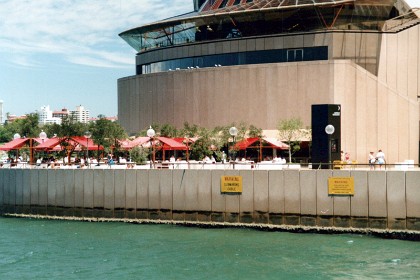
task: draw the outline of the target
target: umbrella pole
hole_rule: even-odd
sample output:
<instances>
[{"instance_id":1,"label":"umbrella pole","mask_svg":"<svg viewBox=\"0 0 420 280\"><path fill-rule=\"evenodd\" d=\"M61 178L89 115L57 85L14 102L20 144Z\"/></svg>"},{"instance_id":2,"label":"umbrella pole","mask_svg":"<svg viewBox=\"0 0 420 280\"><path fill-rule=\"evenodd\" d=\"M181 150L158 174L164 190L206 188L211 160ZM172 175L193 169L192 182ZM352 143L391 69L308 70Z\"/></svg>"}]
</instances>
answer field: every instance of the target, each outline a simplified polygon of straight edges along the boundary
<instances>
[{"instance_id":1,"label":"umbrella pole","mask_svg":"<svg viewBox=\"0 0 420 280\"><path fill-rule=\"evenodd\" d=\"M29 141L30 147L30 163L29 161L30 167L34 162L34 156L33 145L33 141L32 137Z\"/></svg>"}]
</instances>

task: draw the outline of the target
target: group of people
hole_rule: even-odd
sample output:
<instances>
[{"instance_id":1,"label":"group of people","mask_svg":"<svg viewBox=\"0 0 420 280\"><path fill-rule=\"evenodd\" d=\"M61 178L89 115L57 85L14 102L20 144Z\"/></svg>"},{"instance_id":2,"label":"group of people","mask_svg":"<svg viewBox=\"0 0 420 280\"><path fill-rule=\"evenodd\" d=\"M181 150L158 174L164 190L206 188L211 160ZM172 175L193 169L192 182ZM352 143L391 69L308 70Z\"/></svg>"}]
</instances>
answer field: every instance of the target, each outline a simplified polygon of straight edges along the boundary
<instances>
[{"instance_id":1,"label":"group of people","mask_svg":"<svg viewBox=\"0 0 420 280\"><path fill-rule=\"evenodd\" d=\"M379 149L375 156L375 153L371 151L368 156L368 158L370 169L374 169L375 168L375 164L378 164L380 169L381 169L382 165L386 163L385 156L384 152L380 149Z\"/></svg>"},{"instance_id":2,"label":"group of people","mask_svg":"<svg viewBox=\"0 0 420 280\"><path fill-rule=\"evenodd\" d=\"M386 164L385 155L384 153L380 148L376 154L374 153L376 152L371 151L368 156L368 162L371 170L374 169L376 164L379 165L380 170L382 167L382 165ZM344 153L345 152L341 151L341 160L342 162L350 164L351 162L350 158L350 154L348 152Z\"/></svg>"}]
</instances>

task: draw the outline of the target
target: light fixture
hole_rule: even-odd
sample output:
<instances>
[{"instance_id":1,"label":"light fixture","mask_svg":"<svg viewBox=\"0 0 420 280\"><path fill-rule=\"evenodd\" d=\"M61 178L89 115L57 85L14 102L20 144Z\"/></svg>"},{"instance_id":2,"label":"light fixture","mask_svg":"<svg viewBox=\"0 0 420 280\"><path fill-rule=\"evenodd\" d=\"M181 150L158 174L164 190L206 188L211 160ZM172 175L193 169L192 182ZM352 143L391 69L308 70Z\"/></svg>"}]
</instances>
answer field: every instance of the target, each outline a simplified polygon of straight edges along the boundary
<instances>
[{"instance_id":1,"label":"light fixture","mask_svg":"<svg viewBox=\"0 0 420 280\"><path fill-rule=\"evenodd\" d=\"M155 130L150 126L148 130L147 131L147 136L151 138L155 136Z\"/></svg>"},{"instance_id":2,"label":"light fixture","mask_svg":"<svg viewBox=\"0 0 420 280\"><path fill-rule=\"evenodd\" d=\"M14 139L18 139L22 137L21 136L19 133L15 133L13 137Z\"/></svg>"},{"instance_id":3,"label":"light fixture","mask_svg":"<svg viewBox=\"0 0 420 280\"><path fill-rule=\"evenodd\" d=\"M330 124L325 127L325 131L328 135L328 152L329 168L332 168L331 162L332 164L331 153L331 141L330 137L335 131L335 127L332 125Z\"/></svg>"},{"instance_id":4,"label":"light fixture","mask_svg":"<svg viewBox=\"0 0 420 280\"><path fill-rule=\"evenodd\" d=\"M229 133L233 138L233 142L232 151L233 157L234 157L235 157L235 152L234 153L235 145L235 137L236 137L238 133L238 129L234 126L229 128ZM236 158L234 158L233 159L233 169L235 169L235 159Z\"/></svg>"},{"instance_id":5,"label":"light fixture","mask_svg":"<svg viewBox=\"0 0 420 280\"><path fill-rule=\"evenodd\" d=\"M88 168L90 168L89 151L89 139L91 138L92 134L90 131L85 131L84 135L86 139L86 142L87 146L86 144L87 149L86 147L87 153L86 158L86 162L88 166Z\"/></svg>"},{"instance_id":6,"label":"light fixture","mask_svg":"<svg viewBox=\"0 0 420 280\"><path fill-rule=\"evenodd\" d=\"M238 133L238 129L237 128L233 126L233 128L232 126L229 130L229 134L234 137L236 137Z\"/></svg>"},{"instance_id":7,"label":"light fixture","mask_svg":"<svg viewBox=\"0 0 420 280\"><path fill-rule=\"evenodd\" d=\"M42 130L40 134L39 133L39 137L42 141L43 143L46 138L47 140L47 134Z\"/></svg>"},{"instance_id":8,"label":"light fixture","mask_svg":"<svg viewBox=\"0 0 420 280\"><path fill-rule=\"evenodd\" d=\"M334 133L335 131L335 127L332 125L330 124L325 127L325 132L330 135Z\"/></svg>"},{"instance_id":9,"label":"light fixture","mask_svg":"<svg viewBox=\"0 0 420 280\"><path fill-rule=\"evenodd\" d=\"M155 137L155 130L150 126L148 130L147 131L147 135L150 139L150 146L152 149L152 158L150 160L150 169L152 169L152 161L154 166L154 163L155 153L154 149L153 140L152 142L154 135Z\"/></svg>"}]
</instances>

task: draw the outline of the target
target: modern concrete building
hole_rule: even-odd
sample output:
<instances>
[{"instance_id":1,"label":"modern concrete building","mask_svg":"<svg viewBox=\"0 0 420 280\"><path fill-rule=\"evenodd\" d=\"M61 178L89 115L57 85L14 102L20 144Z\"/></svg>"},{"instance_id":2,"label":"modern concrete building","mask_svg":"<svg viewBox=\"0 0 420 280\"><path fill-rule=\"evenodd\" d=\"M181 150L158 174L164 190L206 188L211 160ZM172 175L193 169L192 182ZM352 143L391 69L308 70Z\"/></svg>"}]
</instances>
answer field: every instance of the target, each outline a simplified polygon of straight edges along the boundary
<instances>
[{"instance_id":1,"label":"modern concrete building","mask_svg":"<svg viewBox=\"0 0 420 280\"><path fill-rule=\"evenodd\" d=\"M77 108L74 110L70 110L70 116L74 118L74 120L83 123L88 123L89 121L90 115L90 111L85 109L84 106L80 105L75 107Z\"/></svg>"},{"instance_id":2,"label":"modern concrete building","mask_svg":"<svg viewBox=\"0 0 420 280\"><path fill-rule=\"evenodd\" d=\"M39 123L44 125L47 124L61 124L61 118L55 117L53 115L53 111L51 110L49 105L45 106L42 106L41 108L37 113L39 117Z\"/></svg>"},{"instance_id":3,"label":"modern concrete building","mask_svg":"<svg viewBox=\"0 0 420 280\"><path fill-rule=\"evenodd\" d=\"M61 111L53 111L52 116L58 118L60 118L62 120L67 117L69 116L69 110L65 108L61 109Z\"/></svg>"},{"instance_id":4,"label":"modern concrete building","mask_svg":"<svg viewBox=\"0 0 420 280\"><path fill-rule=\"evenodd\" d=\"M420 10L411 8L402 0L295 0L291 1L277 0L195 0L193 12L131 29L119 35L137 51L135 75L118 80L118 113L120 122L131 134L143 129L154 123L170 123L180 128L186 122L208 127L243 121L264 129L275 129L280 120L299 116L309 128L311 121L311 104L341 104L341 147L360 163L366 162L369 151L384 150L389 164L410 159L419 160L419 149L420 43Z\"/></svg>"}]
</instances>

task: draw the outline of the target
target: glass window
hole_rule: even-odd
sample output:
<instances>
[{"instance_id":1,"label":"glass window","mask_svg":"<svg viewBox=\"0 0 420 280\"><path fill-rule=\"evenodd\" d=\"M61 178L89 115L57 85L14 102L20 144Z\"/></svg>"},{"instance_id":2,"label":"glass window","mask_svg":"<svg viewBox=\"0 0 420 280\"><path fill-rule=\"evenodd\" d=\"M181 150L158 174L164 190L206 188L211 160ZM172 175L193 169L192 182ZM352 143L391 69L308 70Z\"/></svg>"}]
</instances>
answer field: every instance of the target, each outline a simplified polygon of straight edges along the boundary
<instances>
[{"instance_id":1,"label":"glass window","mask_svg":"<svg viewBox=\"0 0 420 280\"><path fill-rule=\"evenodd\" d=\"M245 52L222 54L212 55L197 57L191 57L164 61L136 66L136 73L137 75L182 69L188 69L191 67L200 67L198 68L225 66L255 64L279 63L284 62L313 61L312 60L328 60L328 47L324 46L319 47L313 47L298 49L285 49Z\"/></svg>"}]
</instances>

